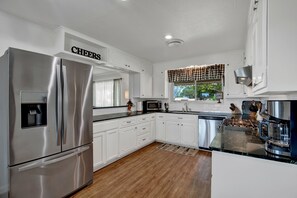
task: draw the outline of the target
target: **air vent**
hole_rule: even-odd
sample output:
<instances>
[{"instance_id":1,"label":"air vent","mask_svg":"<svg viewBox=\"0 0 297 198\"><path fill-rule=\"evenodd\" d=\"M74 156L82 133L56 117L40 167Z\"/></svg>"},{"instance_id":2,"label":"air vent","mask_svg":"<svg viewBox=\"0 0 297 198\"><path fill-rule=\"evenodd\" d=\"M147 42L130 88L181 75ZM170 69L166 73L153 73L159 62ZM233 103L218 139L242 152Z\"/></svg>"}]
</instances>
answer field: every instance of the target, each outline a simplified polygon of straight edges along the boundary
<instances>
[{"instance_id":1,"label":"air vent","mask_svg":"<svg viewBox=\"0 0 297 198\"><path fill-rule=\"evenodd\" d=\"M183 44L185 42L183 40L179 39L172 39L168 41L167 40L167 45L170 47L178 46Z\"/></svg>"}]
</instances>

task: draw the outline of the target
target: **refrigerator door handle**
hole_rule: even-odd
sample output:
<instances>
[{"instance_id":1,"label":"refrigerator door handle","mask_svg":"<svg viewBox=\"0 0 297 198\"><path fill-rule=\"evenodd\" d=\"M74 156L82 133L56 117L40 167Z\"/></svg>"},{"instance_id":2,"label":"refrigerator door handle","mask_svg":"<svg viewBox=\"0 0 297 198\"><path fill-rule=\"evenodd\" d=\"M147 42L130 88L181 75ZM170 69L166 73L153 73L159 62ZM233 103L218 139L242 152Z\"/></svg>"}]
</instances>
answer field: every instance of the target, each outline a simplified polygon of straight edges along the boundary
<instances>
[{"instance_id":1,"label":"refrigerator door handle","mask_svg":"<svg viewBox=\"0 0 297 198\"><path fill-rule=\"evenodd\" d=\"M36 162L19 168L18 171L21 172L36 168L41 167L39 168L43 168L48 165L56 163L62 161L79 154L91 148L88 146L84 146L86 147L79 148L75 151L67 155L57 158L44 162Z\"/></svg>"},{"instance_id":2,"label":"refrigerator door handle","mask_svg":"<svg viewBox=\"0 0 297 198\"><path fill-rule=\"evenodd\" d=\"M57 133L57 145L61 145L61 141L62 121L62 89L61 72L61 68L59 63L57 66L57 81L56 98L56 115Z\"/></svg>"},{"instance_id":3,"label":"refrigerator door handle","mask_svg":"<svg viewBox=\"0 0 297 198\"><path fill-rule=\"evenodd\" d=\"M67 135L67 131L68 113L68 93L67 80L67 76L66 74L67 70L66 66L62 65L62 72L63 90L63 122L63 127L62 140L64 145L66 143Z\"/></svg>"}]
</instances>

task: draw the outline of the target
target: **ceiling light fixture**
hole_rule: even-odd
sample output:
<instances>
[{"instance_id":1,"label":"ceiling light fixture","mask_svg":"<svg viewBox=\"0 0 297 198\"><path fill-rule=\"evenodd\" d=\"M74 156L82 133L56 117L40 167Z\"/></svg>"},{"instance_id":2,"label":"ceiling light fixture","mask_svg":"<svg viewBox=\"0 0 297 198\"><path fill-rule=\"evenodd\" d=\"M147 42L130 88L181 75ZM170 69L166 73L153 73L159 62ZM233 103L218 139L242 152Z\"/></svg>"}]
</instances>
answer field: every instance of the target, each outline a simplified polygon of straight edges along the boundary
<instances>
[{"instance_id":1,"label":"ceiling light fixture","mask_svg":"<svg viewBox=\"0 0 297 198\"><path fill-rule=\"evenodd\" d=\"M173 38L171 34L170 36L169 34L165 36L165 39L169 40Z\"/></svg>"},{"instance_id":2,"label":"ceiling light fixture","mask_svg":"<svg viewBox=\"0 0 297 198\"><path fill-rule=\"evenodd\" d=\"M172 47L181 45L185 42L183 40L179 39L170 39L172 40L168 40L167 43L168 47Z\"/></svg>"}]
</instances>

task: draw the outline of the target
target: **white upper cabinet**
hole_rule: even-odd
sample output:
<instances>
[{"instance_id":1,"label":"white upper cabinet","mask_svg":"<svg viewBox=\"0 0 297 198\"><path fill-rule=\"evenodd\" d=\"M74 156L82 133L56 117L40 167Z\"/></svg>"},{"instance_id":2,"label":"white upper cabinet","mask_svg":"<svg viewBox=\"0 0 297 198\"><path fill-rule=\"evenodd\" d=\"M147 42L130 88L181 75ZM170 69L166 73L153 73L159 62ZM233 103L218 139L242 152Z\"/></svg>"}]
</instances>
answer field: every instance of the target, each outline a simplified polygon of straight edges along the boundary
<instances>
[{"instance_id":1,"label":"white upper cabinet","mask_svg":"<svg viewBox=\"0 0 297 198\"><path fill-rule=\"evenodd\" d=\"M297 24L294 19L297 18L297 11L296 13L297 4L297 0L286 0L282 1L276 0L252 0L251 3L249 15L249 19L248 36L246 46L246 63L253 65L253 92L256 94L284 94L297 91L297 87L296 86L297 80L295 72L296 68L295 57L297 53Z\"/></svg>"},{"instance_id":2,"label":"white upper cabinet","mask_svg":"<svg viewBox=\"0 0 297 198\"><path fill-rule=\"evenodd\" d=\"M128 54L120 50L114 48L110 48L109 53L109 59L108 64L116 68L128 71L140 72L141 70L141 63L135 58Z\"/></svg>"},{"instance_id":3,"label":"white upper cabinet","mask_svg":"<svg viewBox=\"0 0 297 198\"><path fill-rule=\"evenodd\" d=\"M252 1L251 8L251 14L250 35L250 53L252 57L250 58L250 62L253 67L253 90L255 91L266 87L267 83L267 70L266 72L267 66L267 0Z\"/></svg>"},{"instance_id":4,"label":"white upper cabinet","mask_svg":"<svg viewBox=\"0 0 297 198\"><path fill-rule=\"evenodd\" d=\"M154 79L153 84L153 97L156 98L168 98L168 79L167 72L156 67L154 67L153 70L153 75Z\"/></svg>"},{"instance_id":5,"label":"white upper cabinet","mask_svg":"<svg viewBox=\"0 0 297 198\"><path fill-rule=\"evenodd\" d=\"M131 86L133 86L133 97L148 98L152 97L152 65L149 61L132 56L122 51L112 48L109 51L109 60L108 64L114 67L131 73L131 77L133 78L133 83L132 81Z\"/></svg>"},{"instance_id":6,"label":"white upper cabinet","mask_svg":"<svg viewBox=\"0 0 297 198\"><path fill-rule=\"evenodd\" d=\"M133 95L134 97L147 98L151 98L152 96L152 74L151 69L142 69L140 72L133 75L134 76L133 85Z\"/></svg>"}]
</instances>

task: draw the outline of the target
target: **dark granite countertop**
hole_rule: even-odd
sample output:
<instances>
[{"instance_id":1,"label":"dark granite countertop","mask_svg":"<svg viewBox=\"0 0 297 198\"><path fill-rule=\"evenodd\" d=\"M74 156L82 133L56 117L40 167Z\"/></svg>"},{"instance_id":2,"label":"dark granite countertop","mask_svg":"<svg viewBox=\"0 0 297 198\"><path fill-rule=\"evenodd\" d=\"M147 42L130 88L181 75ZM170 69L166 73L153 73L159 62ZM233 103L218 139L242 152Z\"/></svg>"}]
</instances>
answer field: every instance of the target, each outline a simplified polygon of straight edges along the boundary
<instances>
[{"instance_id":1,"label":"dark granite countertop","mask_svg":"<svg viewBox=\"0 0 297 198\"><path fill-rule=\"evenodd\" d=\"M191 115L210 116L223 116L230 117L233 115L229 113L217 112L211 112L193 111L188 112L178 111L170 111L166 112L164 111L160 111L158 112L149 112L145 113L141 112L129 112L131 113L126 112L120 113L116 113L100 115L93 116L93 122L103 121L108 120L122 118L134 116L143 115L151 113L159 113L178 114Z\"/></svg>"},{"instance_id":2,"label":"dark granite countertop","mask_svg":"<svg viewBox=\"0 0 297 198\"><path fill-rule=\"evenodd\" d=\"M93 116L93 122L103 121L107 120L123 118L128 117L137 116L141 115L150 114L151 112L146 113L140 112L125 112L121 113L117 113L109 114L99 115Z\"/></svg>"},{"instance_id":3,"label":"dark granite countertop","mask_svg":"<svg viewBox=\"0 0 297 198\"><path fill-rule=\"evenodd\" d=\"M208 112L204 111L191 111L187 112L179 111L173 111L175 110L166 112L164 111L163 113L181 114L193 115L208 116L221 116L230 117L233 115L230 113L221 112L211 111Z\"/></svg>"},{"instance_id":4,"label":"dark granite countertop","mask_svg":"<svg viewBox=\"0 0 297 198\"><path fill-rule=\"evenodd\" d=\"M281 157L276 157L276 156L266 152L264 148L264 142L257 136L252 132L250 131L240 131L228 130L224 130L224 131L217 133L217 134L212 142L210 146L211 151L212 150L242 155L265 159L270 160L296 164L296 161L289 158Z\"/></svg>"}]
</instances>

